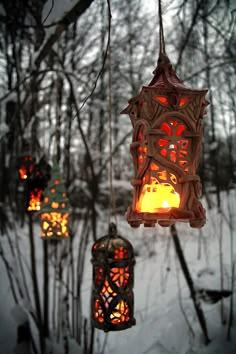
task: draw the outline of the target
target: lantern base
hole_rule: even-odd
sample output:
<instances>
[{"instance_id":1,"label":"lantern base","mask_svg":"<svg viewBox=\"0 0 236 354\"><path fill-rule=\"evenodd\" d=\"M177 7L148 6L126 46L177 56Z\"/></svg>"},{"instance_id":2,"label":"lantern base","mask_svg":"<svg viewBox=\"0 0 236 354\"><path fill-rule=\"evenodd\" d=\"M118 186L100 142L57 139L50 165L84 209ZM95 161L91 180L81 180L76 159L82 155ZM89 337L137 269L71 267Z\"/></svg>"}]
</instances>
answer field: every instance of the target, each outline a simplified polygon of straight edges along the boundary
<instances>
[{"instance_id":1,"label":"lantern base","mask_svg":"<svg viewBox=\"0 0 236 354\"><path fill-rule=\"evenodd\" d=\"M142 224L144 224L144 227L155 227L155 224L159 223L158 224L163 227L168 227L177 222L182 222L189 223L192 228L200 228L204 226L206 222L205 209L201 207L201 213L196 216L193 212L177 208L172 208L168 212L162 213L146 213L133 211L131 205L126 212L126 218L131 227L138 228Z\"/></svg>"},{"instance_id":2,"label":"lantern base","mask_svg":"<svg viewBox=\"0 0 236 354\"><path fill-rule=\"evenodd\" d=\"M67 239L70 237L68 236L63 235L57 236L53 235L55 236L41 236L41 239L44 240L49 241L53 241L57 242L63 240L63 239Z\"/></svg>"},{"instance_id":3,"label":"lantern base","mask_svg":"<svg viewBox=\"0 0 236 354\"><path fill-rule=\"evenodd\" d=\"M128 322L123 322L118 324L106 323L100 323L94 320L92 320L93 326L98 329L102 330L105 332L114 331L118 331L125 330L132 327L132 326L136 325L136 321L135 318L133 318Z\"/></svg>"}]
</instances>

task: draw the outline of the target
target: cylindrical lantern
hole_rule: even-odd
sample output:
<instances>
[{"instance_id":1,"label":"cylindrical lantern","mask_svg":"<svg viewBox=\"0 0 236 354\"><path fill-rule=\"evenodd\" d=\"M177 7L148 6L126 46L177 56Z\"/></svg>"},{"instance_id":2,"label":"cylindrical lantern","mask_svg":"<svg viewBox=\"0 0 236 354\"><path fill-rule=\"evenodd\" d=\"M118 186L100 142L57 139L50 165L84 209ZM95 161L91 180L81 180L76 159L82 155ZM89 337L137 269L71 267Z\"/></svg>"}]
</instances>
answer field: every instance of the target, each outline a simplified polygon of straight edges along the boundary
<instances>
[{"instance_id":1,"label":"cylindrical lantern","mask_svg":"<svg viewBox=\"0 0 236 354\"><path fill-rule=\"evenodd\" d=\"M135 320L133 316L133 305L134 307L133 292L134 272L133 268L135 262L133 248L131 244L124 238L117 235L116 224L110 223L108 235L104 236L94 243L92 250L93 278L92 303L92 318L94 327L107 331L113 331L127 329L135 324Z\"/></svg>"},{"instance_id":2,"label":"cylindrical lantern","mask_svg":"<svg viewBox=\"0 0 236 354\"><path fill-rule=\"evenodd\" d=\"M43 202L41 210L41 214L42 230L41 234L42 238L59 239L69 236L68 224L69 218L69 203L64 185L61 179L59 166L55 165L52 169L51 174L51 178L49 182L47 187L44 192Z\"/></svg>"},{"instance_id":3,"label":"cylindrical lantern","mask_svg":"<svg viewBox=\"0 0 236 354\"><path fill-rule=\"evenodd\" d=\"M146 226L153 226L157 223L163 226L168 226L177 221L189 222L190 226L198 228L205 224L205 211L199 199L201 195L201 187L200 178L195 174L199 163L202 147L203 123L202 123L205 107L209 104L205 98L208 89L197 90L186 87L177 77L166 55L161 54L152 80L148 86L143 86L139 95L129 100L129 106L121 112L129 115L134 129L132 142L130 148L136 173L136 177L132 184L134 188L133 203L128 209L126 214L127 220L132 227L138 227L142 223Z\"/></svg>"}]
</instances>

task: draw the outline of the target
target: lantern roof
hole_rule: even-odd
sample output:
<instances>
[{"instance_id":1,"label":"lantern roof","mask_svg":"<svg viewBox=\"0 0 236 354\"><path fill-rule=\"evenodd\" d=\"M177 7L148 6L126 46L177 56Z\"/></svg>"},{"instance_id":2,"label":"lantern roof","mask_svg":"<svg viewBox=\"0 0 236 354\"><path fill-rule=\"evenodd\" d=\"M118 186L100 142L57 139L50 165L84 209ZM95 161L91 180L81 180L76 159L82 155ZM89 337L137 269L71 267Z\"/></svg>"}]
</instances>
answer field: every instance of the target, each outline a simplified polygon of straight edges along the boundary
<instances>
[{"instance_id":1,"label":"lantern roof","mask_svg":"<svg viewBox=\"0 0 236 354\"><path fill-rule=\"evenodd\" d=\"M165 88L181 89L195 91L200 91L198 90L194 90L184 85L182 81L178 78L167 55L161 53L158 60L157 68L153 71L154 76L150 83L149 83L148 87Z\"/></svg>"},{"instance_id":2,"label":"lantern roof","mask_svg":"<svg viewBox=\"0 0 236 354\"><path fill-rule=\"evenodd\" d=\"M138 101L141 99L142 91L152 90L156 89L163 92L172 92L174 93L183 92L186 94L194 95L195 94L205 95L208 90L206 89L195 89L185 86L183 82L178 78L167 55L163 53L161 53L158 60L156 69L153 71L154 76L151 81L147 86L143 86L141 92L136 96L132 98L128 101L129 105L120 113L125 114L129 113L132 104ZM205 99L205 105L208 105L208 103Z\"/></svg>"},{"instance_id":3,"label":"lantern roof","mask_svg":"<svg viewBox=\"0 0 236 354\"><path fill-rule=\"evenodd\" d=\"M43 195L44 195L41 211L41 213L55 212L68 213L69 205L69 201L67 196L65 187L61 177L60 171L60 167L58 165L54 165L52 168L51 173L51 178L46 189L45 190Z\"/></svg>"},{"instance_id":4,"label":"lantern roof","mask_svg":"<svg viewBox=\"0 0 236 354\"><path fill-rule=\"evenodd\" d=\"M108 259L112 260L116 260L133 259L134 255L133 247L130 242L123 237L118 235L117 232L116 225L112 223L109 226L108 235L102 236L99 240L95 242L92 248L92 255L95 260L100 260L100 261Z\"/></svg>"}]
</instances>

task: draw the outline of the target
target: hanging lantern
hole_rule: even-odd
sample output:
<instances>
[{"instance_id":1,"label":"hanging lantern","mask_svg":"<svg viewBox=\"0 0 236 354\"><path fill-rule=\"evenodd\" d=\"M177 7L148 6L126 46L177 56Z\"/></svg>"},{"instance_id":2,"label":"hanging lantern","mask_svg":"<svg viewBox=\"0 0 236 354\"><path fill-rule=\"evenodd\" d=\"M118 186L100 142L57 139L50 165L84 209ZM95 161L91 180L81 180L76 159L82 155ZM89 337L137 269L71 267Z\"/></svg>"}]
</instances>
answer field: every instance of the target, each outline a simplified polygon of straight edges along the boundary
<instances>
[{"instance_id":1,"label":"hanging lantern","mask_svg":"<svg viewBox=\"0 0 236 354\"><path fill-rule=\"evenodd\" d=\"M27 186L28 192L27 190L28 197L27 208L27 212L35 212L39 211L41 207L41 203L44 189L46 184L46 180L42 173L40 169L40 164L36 164L34 167L33 171L27 179Z\"/></svg>"},{"instance_id":2,"label":"hanging lantern","mask_svg":"<svg viewBox=\"0 0 236 354\"><path fill-rule=\"evenodd\" d=\"M27 196L28 194L27 211L30 212L35 212L39 211L41 207L41 203L43 195L43 192L47 184L50 177L50 167L46 161L44 157L42 157L39 162L35 165L33 170L31 174L29 176L26 181L27 183Z\"/></svg>"},{"instance_id":3,"label":"hanging lantern","mask_svg":"<svg viewBox=\"0 0 236 354\"><path fill-rule=\"evenodd\" d=\"M43 191L42 189L36 187L29 191L29 199L27 209L28 212L36 212L40 210L41 206L41 202Z\"/></svg>"},{"instance_id":4,"label":"hanging lantern","mask_svg":"<svg viewBox=\"0 0 236 354\"><path fill-rule=\"evenodd\" d=\"M168 58L165 54L161 54L152 80L148 86L143 86L139 95L129 100L129 106L120 113L129 114L133 127L133 136L130 148L136 173L135 180L131 182L134 188L133 203L128 209L126 214L127 220L132 227L139 227L142 223L148 227L158 223L162 226L168 226L177 221L189 222L191 227L201 228L205 223L205 211L199 199L201 195L201 187L200 178L195 174L199 163L202 147L203 125L202 120L208 103L205 97L207 89L197 90L186 87L177 77Z\"/></svg>"},{"instance_id":5,"label":"hanging lantern","mask_svg":"<svg viewBox=\"0 0 236 354\"><path fill-rule=\"evenodd\" d=\"M29 144L28 143L24 143L22 154L19 156L18 161L18 170L19 178L22 180L26 180L32 174L35 164L35 159L32 155L29 148Z\"/></svg>"},{"instance_id":6,"label":"hanging lantern","mask_svg":"<svg viewBox=\"0 0 236 354\"><path fill-rule=\"evenodd\" d=\"M42 230L41 234L42 238L59 239L69 236L68 224L69 218L69 202L66 193L64 185L61 179L59 166L55 165L52 169L51 174L51 179L48 184L48 187L45 189L41 214Z\"/></svg>"},{"instance_id":7,"label":"hanging lantern","mask_svg":"<svg viewBox=\"0 0 236 354\"><path fill-rule=\"evenodd\" d=\"M124 238L117 235L116 224L110 223L108 235L104 236L94 243L92 250L93 278L92 305L92 318L94 327L107 331L123 330L135 325L135 320L133 316L133 285L134 279L133 268L135 262L133 248L131 244Z\"/></svg>"}]
</instances>

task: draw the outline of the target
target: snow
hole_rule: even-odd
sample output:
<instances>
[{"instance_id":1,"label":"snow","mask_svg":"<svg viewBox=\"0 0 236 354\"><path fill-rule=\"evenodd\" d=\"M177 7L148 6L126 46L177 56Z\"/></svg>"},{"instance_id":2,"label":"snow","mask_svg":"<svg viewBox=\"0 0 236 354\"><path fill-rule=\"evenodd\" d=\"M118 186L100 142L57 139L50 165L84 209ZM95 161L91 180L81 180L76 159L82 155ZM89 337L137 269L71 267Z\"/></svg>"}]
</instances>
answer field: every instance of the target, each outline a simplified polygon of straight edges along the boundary
<instances>
[{"instance_id":1,"label":"snow","mask_svg":"<svg viewBox=\"0 0 236 354\"><path fill-rule=\"evenodd\" d=\"M23 306L17 305L15 306L11 309L11 313L13 317L14 318L16 323L20 325L21 324L25 322L26 320L27 322L27 315L23 308L21 307Z\"/></svg>"},{"instance_id":2,"label":"snow","mask_svg":"<svg viewBox=\"0 0 236 354\"><path fill-rule=\"evenodd\" d=\"M215 141L216 142L212 142L210 145L210 150L213 151L217 149L218 147L218 145L219 143Z\"/></svg>"},{"instance_id":3,"label":"snow","mask_svg":"<svg viewBox=\"0 0 236 354\"><path fill-rule=\"evenodd\" d=\"M70 0L58 1L48 0L45 4L42 13L43 24L45 25L49 25L58 21L68 12L72 9L72 7L79 1L77 0Z\"/></svg>"},{"instance_id":4,"label":"snow","mask_svg":"<svg viewBox=\"0 0 236 354\"><path fill-rule=\"evenodd\" d=\"M0 291L0 348L0 354L13 354L16 343L16 327L15 322L10 312L14 305L10 288L6 272L2 261L0 261L0 284L1 282Z\"/></svg>"},{"instance_id":5,"label":"snow","mask_svg":"<svg viewBox=\"0 0 236 354\"><path fill-rule=\"evenodd\" d=\"M35 59L37 57L37 53L40 52L41 49L47 41L50 36L55 33L56 27L57 26L52 26L50 27L50 25L56 23L62 19L64 15L72 9L78 1L79 0L68 0L58 1L48 0L45 4L42 13L42 17L44 26L49 26L49 27L45 27L45 35L44 42L41 47L35 55Z\"/></svg>"},{"instance_id":6,"label":"snow","mask_svg":"<svg viewBox=\"0 0 236 354\"><path fill-rule=\"evenodd\" d=\"M206 318L211 343L205 346L201 329L198 322L189 291L177 258L168 228L159 227L147 229L141 227L137 229L131 229L123 217L119 215L118 222L119 233L131 241L134 247L136 256L134 296L136 325L126 331L105 333L99 330L95 329L95 354L100 353L104 340L108 341L106 342L104 354L111 354L231 354L236 353L236 326L231 327L231 341L227 341L227 325L221 325L220 301L215 304L205 303L199 299ZM231 203L227 202L226 194L222 195L222 207L227 217L222 217L215 208L207 211L207 224L202 230L191 229L188 224L177 224L177 228L182 247L196 288L220 289L219 243L221 230L222 234L224 290L230 290L231 284L231 254L230 231L229 225L230 215L235 215L236 208L235 201L235 191L231 191ZM24 305L14 306L5 269L1 260L0 261L1 286L0 291L0 311L1 315L0 328L0 352L4 354L13 354L17 326L27 312ZM92 241L90 240L86 250L85 267L82 285L82 316L89 318L90 302L90 289L92 278L91 253ZM34 224L34 234L37 252L37 266L39 282L42 283L41 241L39 237L40 231L39 223ZM30 256L27 247L27 228L22 230L17 236L24 252L25 259ZM63 353L62 344L58 343L51 337L47 345L53 349L52 353ZM81 354L82 350L73 338L69 340L70 354ZM107 225L105 221L100 220L99 227L99 236L106 234ZM230 297L224 299L224 312L227 320L229 315ZM80 236L79 229L74 247L77 255ZM4 248L8 243L4 236L0 241ZM233 255L235 261L236 252L234 244Z\"/></svg>"}]
</instances>

